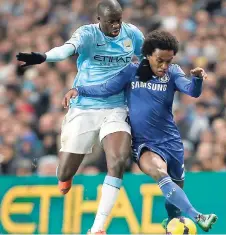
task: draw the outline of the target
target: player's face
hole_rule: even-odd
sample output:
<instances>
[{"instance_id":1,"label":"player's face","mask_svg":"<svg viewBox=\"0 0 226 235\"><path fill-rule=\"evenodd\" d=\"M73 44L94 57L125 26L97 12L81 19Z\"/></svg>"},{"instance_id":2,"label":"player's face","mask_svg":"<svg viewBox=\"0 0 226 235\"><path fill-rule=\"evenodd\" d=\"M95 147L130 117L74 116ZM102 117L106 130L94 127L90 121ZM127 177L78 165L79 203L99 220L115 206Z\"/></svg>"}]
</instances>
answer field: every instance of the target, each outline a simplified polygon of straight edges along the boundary
<instances>
[{"instance_id":1,"label":"player's face","mask_svg":"<svg viewBox=\"0 0 226 235\"><path fill-rule=\"evenodd\" d=\"M154 74L160 77L164 76L167 71L169 66L172 62L174 55L174 51L172 50L164 50L156 49L151 56L147 56L147 58L149 61L151 67Z\"/></svg>"},{"instance_id":2,"label":"player's face","mask_svg":"<svg viewBox=\"0 0 226 235\"><path fill-rule=\"evenodd\" d=\"M111 37L115 37L119 35L121 27L122 21L122 13L121 11L117 11L117 12L108 13L103 16L98 17L100 24L101 29L103 33L107 36Z\"/></svg>"}]
</instances>

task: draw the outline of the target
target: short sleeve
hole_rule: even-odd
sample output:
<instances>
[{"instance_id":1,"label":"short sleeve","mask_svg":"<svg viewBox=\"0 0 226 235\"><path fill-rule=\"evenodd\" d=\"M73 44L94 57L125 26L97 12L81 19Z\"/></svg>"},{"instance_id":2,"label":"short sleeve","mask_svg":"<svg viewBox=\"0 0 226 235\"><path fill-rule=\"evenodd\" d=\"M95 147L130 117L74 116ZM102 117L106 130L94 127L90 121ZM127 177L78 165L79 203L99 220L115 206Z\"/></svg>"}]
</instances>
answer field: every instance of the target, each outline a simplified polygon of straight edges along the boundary
<instances>
[{"instance_id":1,"label":"short sleeve","mask_svg":"<svg viewBox=\"0 0 226 235\"><path fill-rule=\"evenodd\" d=\"M75 48L75 53L77 53L82 54L80 53L85 51L83 50L87 50L90 45L92 45L93 38L92 35L91 27L87 26L83 26L79 28L74 32L72 36L69 40L64 43L67 44L72 44Z\"/></svg>"}]
</instances>

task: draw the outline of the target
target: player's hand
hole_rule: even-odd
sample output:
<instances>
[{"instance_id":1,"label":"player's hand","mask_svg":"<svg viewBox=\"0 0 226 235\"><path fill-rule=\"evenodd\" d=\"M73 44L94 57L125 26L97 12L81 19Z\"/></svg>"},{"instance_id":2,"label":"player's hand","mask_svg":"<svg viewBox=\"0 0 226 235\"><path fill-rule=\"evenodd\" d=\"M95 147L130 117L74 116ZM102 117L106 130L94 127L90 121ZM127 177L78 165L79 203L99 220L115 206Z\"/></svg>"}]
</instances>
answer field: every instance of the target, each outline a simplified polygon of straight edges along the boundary
<instances>
[{"instance_id":1,"label":"player's hand","mask_svg":"<svg viewBox=\"0 0 226 235\"><path fill-rule=\"evenodd\" d=\"M191 75L196 77L204 79L204 80L207 79L207 75L205 71L203 71L205 70L199 67L196 68L190 71Z\"/></svg>"},{"instance_id":2,"label":"player's hand","mask_svg":"<svg viewBox=\"0 0 226 235\"><path fill-rule=\"evenodd\" d=\"M24 67L36 64L40 64L44 62L46 59L46 55L43 53L34 52L28 53L21 53L21 52L16 55L18 61L26 62L20 66L23 67Z\"/></svg>"},{"instance_id":3,"label":"player's hand","mask_svg":"<svg viewBox=\"0 0 226 235\"><path fill-rule=\"evenodd\" d=\"M70 103L70 99L72 98L76 98L78 96L78 92L77 89L73 88L69 90L64 97L62 102L62 106L65 108L68 108Z\"/></svg>"}]
</instances>

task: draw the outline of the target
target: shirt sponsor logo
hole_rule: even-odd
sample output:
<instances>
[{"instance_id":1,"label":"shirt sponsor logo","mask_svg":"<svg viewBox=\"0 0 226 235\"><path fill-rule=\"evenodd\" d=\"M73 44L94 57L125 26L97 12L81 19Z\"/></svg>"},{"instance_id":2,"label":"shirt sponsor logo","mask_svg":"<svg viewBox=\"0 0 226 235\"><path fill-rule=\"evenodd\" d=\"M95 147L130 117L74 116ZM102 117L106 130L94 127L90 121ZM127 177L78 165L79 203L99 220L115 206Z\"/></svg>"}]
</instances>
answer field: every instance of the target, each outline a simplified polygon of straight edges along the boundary
<instances>
[{"instance_id":1,"label":"shirt sponsor logo","mask_svg":"<svg viewBox=\"0 0 226 235\"><path fill-rule=\"evenodd\" d=\"M137 82L131 82L131 88L134 89L140 88L144 88L155 91L165 91L167 90L167 86L169 85L165 84L153 83L149 82L145 83L147 82L135 81Z\"/></svg>"},{"instance_id":2,"label":"shirt sponsor logo","mask_svg":"<svg viewBox=\"0 0 226 235\"><path fill-rule=\"evenodd\" d=\"M95 55L94 58L94 60L101 62L110 63L123 63L127 64L131 62L132 57L128 56L127 57L113 56L96 55Z\"/></svg>"}]
</instances>

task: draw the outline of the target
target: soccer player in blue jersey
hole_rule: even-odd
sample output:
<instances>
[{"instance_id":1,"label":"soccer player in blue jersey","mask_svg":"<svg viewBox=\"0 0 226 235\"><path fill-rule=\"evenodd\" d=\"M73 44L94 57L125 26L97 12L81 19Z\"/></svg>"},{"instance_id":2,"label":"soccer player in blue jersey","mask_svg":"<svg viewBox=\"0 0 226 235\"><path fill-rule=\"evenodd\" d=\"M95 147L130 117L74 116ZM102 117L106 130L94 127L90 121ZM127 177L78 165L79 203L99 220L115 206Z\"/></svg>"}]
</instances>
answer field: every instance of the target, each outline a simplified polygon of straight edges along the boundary
<instances>
[{"instance_id":1,"label":"soccer player in blue jersey","mask_svg":"<svg viewBox=\"0 0 226 235\"><path fill-rule=\"evenodd\" d=\"M168 219L181 216L181 211L191 217L204 231L208 231L218 218L215 214L208 214L204 215L196 210L189 201L185 193L182 189L184 180L184 151L182 141L178 130L173 119L172 106L175 92L179 91L194 97L200 97L203 81L208 77L202 68L196 68L191 71L192 79L188 80L180 67L176 64L171 63L178 50L178 42L174 36L169 33L164 31L156 30L147 35L142 50L143 54L146 58L138 65L134 64L130 64L115 77L102 84L90 86L79 86L74 89L73 96L100 97L107 97L111 95L119 93L123 88L125 90L129 112L129 117L132 133L132 146L134 157L140 168L144 173L152 177L158 184L162 192L166 199L166 207L168 214Z\"/></svg>"},{"instance_id":2,"label":"soccer player in blue jersey","mask_svg":"<svg viewBox=\"0 0 226 235\"><path fill-rule=\"evenodd\" d=\"M107 98L96 98L80 97L70 100L70 108L64 119L62 126L60 160L57 172L60 189L63 194L67 193L71 187L72 179L83 159L85 154L91 153L94 144L98 138L102 143L106 156L108 169L108 173L104 181L100 203L94 223L91 229L91 233L103 232L104 223L112 208L117 198L118 193L122 183L122 177L124 172L125 164L130 155L130 146L131 140L130 127L126 121L127 113L126 106L124 102L124 91ZM99 23L83 26L76 30L70 39L62 46L54 48L45 53L18 53L17 60L25 62L22 66L26 66L48 62L55 62L63 60L72 55L78 53L79 56L77 62L78 72L74 81L73 87L96 84L106 81L115 76L130 63L134 54L139 58L141 55L141 49L144 37L140 30L131 24L122 23L122 8L116 0L105 0L98 3L97 10Z\"/></svg>"}]
</instances>

